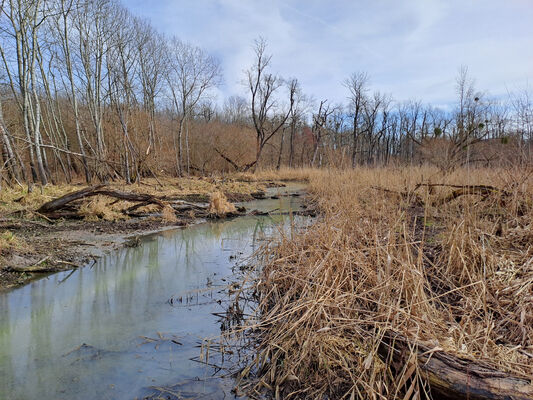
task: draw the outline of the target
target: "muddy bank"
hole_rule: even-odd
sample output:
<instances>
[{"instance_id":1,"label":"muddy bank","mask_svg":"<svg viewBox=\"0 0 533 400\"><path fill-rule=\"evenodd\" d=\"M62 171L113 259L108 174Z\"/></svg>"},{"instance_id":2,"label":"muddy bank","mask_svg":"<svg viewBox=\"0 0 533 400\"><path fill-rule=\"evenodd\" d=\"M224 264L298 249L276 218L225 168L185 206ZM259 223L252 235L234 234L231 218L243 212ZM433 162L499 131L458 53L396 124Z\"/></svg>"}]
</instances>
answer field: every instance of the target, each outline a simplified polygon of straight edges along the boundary
<instances>
[{"instance_id":1,"label":"muddy bank","mask_svg":"<svg viewBox=\"0 0 533 400\"><path fill-rule=\"evenodd\" d=\"M302 196L283 196L283 192L293 192L293 187L274 191L271 197L247 203L247 208L269 213L228 219L210 220L182 229L169 229L164 232L141 237L139 246L122 248L100 258L88 267L53 274L18 288L0 294L0 398L19 399L38 398L43 400L111 398L115 399L198 398L220 399L235 398L235 380L227 373L229 352L225 351L223 356L210 348L209 356L199 348L204 338L217 338L221 333L224 313L232 301L229 295L239 288L236 274L248 267L253 254L273 236L292 233L295 226L307 219L291 216L301 210Z\"/></svg>"},{"instance_id":2,"label":"muddy bank","mask_svg":"<svg viewBox=\"0 0 533 400\"><path fill-rule=\"evenodd\" d=\"M176 213L176 217L168 218L164 214L150 211L123 219L105 220L105 214L101 215L69 219L65 218L51 219L29 210L0 219L0 290L22 285L50 273L73 269L93 264L96 259L109 252L125 246L134 247L139 244L139 237L155 232L188 226L205 220L205 216L199 216L192 212ZM225 192L227 200L238 205L238 213L228 213L226 217L234 217L254 210L241 207L243 203L276 195L276 188L286 186L280 182L263 182L248 186L248 191L232 192ZM182 194L179 199L208 207L210 196L204 192ZM116 206L115 202L106 207L106 211ZM224 218L224 215L213 215L213 218Z\"/></svg>"},{"instance_id":3,"label":"muddy bank","mask_svg":"<svg viewBox=\"0 0 533 400\"><path fill-rule=\"evenodd\" d=\"M49 224L28 220L15 220L0 222L0 230L11 232L16 238L17 244L15 248L8 249L2 257L2 264L0 268L0 290L22 285L43 274L76 268L87 265L108 252L127 245L134 246L138 235L144 235L152 232L184 226L196 222L192 219L173 222L168 222L153 220L101 221L65 221ZM40 273L24 272L24 268L31 271L32 267L38 267L44 272Z\"/></svg>"}]
</instances>

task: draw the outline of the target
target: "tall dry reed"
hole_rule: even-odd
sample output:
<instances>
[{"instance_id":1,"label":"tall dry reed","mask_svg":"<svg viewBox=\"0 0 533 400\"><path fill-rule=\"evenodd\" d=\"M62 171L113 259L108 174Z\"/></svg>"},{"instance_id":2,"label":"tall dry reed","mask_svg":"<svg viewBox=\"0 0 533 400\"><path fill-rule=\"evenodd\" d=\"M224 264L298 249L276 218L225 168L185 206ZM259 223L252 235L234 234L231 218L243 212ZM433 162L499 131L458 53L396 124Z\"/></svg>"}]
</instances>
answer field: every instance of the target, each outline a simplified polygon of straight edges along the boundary
<instances>
[{"instance_id":1,"label":"tall dry reed","mask_svg":"<svg viewBox=\"0 0 533 400\"><path fill-rule=\"evenodd\" d=\"M251 326L260 340L254 361L246 371L254 374L254 390L269 389L277 398L356 398L367 399L420 398L428 389L428 383L414 361L396 365L379 352L385 338L398 334L412 346L404 360L416 359L418 346L485 363L500 370L533 380L533 182L530 171L480 170L459 170L446 177L429 168L405 168L401 169L361 169L347 172L335 171L308 172L310 196L322 214L314 227L293 237L284 236L265 247L261 254L262 268L257 285L259 296L258 320ZM502 190L450 187L439 184L468 185L491 185Z\"/></svg>"}]
</instances>

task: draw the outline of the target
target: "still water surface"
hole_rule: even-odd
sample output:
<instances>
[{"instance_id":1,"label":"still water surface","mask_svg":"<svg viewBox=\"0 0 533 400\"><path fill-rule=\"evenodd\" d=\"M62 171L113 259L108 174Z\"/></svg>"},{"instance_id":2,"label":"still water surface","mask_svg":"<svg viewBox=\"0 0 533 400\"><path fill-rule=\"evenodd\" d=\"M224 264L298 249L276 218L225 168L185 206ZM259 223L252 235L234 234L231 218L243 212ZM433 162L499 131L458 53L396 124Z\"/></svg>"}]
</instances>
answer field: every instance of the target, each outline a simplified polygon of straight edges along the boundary
<instances>
[{"instance_id":1,"label":"still water surface","mask_svg":"<svg viewBox=\"0 0 533 400\"><path fill-rule=\"evenodd\" d=\"M231 268L251 254L265 236L276 234L280 226L289 227L287 217L250 217L225 221L208 222L184 229L169 231L146 238L140 247L123 249L101 259L92 267L82 268L73 272L58 273L6 293L0 293L0 399L129 399L142 398L153 392L152 387L173 385L179 396L185 398L233 398L231 391L233 383L230 379L212 378L214 369L191 359L199 356L202 338L220 335L220 324L212 312L225 312L225 303L215 301L225 295L218 292L231 276ZM278 200L262 200L246 204L248 209L273 210L297 210L301 204L298 198L282 197ZM292 185L284 190L291 193L303 187ZM182 303L173 301L182 298Z\"/></svg>"}]
</instances>

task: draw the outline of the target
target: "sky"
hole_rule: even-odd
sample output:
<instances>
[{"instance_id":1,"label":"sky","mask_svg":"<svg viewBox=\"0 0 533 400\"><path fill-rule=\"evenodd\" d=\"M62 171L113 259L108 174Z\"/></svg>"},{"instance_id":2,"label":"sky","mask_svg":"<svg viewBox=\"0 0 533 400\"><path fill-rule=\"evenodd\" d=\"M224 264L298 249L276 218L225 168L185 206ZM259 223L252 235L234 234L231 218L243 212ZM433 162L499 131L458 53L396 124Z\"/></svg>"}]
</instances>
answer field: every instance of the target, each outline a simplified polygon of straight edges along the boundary
<instances>
[{"instance_id":1,"label":"sky","mask_svg":"<svg viewBox=\"0 0 533 400\"><path fill-rule=\"evenodd\" d=\"M220 60L225 78L217 96L247 95L243 85L244 73L253 63L253 41L260 36L268 41L268 51L272 56L272 71L286 78L298 78L304 92L318 100L327 99L332 102L346 102L347 91L341 83L353 72L365 71L370 75L370 89L390 94L398 101L414 99L445 108L455 101L455 79L461 66L467 66L470 76L475 79L476 87L494 97L506 96L509 91L524 89L533 82L533 0L262 0L122 0L135 15L147 18L160 31L206 49Z\"/></svg>"}]
</instances>

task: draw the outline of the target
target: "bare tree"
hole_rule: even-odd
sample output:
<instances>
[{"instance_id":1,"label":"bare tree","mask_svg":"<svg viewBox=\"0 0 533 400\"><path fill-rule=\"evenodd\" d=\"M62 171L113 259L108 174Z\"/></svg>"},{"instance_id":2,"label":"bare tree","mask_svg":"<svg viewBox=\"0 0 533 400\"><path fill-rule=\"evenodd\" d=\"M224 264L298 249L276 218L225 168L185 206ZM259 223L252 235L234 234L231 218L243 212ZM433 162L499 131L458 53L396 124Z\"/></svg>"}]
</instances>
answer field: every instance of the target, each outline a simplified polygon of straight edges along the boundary
<instances>
[{"instance_id":1,"label":"bare tree","mask_svg":"<svg viewBox=\"0 0 533 400\"><path fill-rule=\"evenodd\" d=\"M289 168L292 168L294 164L295 140L296 135L297 131L305 122L305 116L310 106L311 102L310 98L303 93L301 89L300 85L297 85L295 92L294 99L294 105L290 111L289 120L289 128L290 132L289 139L289 157L288 164Z\"/></svg>"},{"instance_id":2,"label":"bare tree","mask_svg":"<svg viewBox=\"0 0 533 400\"><path fill-rule=\"evenodd\" d=\"M0 145L2 152L2 156L4 160L4 165L0 166L0 170L6 167L9 177L18 181L19 182L21 181L21 177L20 172L17 165L17 157L16 159L11 137L9 133L6 125L4 119L2 107L2 101L0 98Z\"/></svg>"},{"instance_id":3,"label":"bare tree","mask_svg":"<svg viewBox=\"0 0 533 400\"><path fill-rule=\"evenodd\" d=\"M361 129L361 125L364 107L367 100L367 94L368 89L367 87L369 78L366 72L359 72L357 73L353 73L348 79L344 81L344 85L349 91L349 108L352 119L352 168L355 168L357 164L357 145L359 136Z\"/></svg>"},{"instance_id":4,"label":"bare tree","mask_svg":"<svg viewBox=\"0 0 533 400\"><path fill-rule=\"evenodd\" d=\"M81 120L79 108L79 103L74 71L72 49L72 41L70 32L73 27L75 13L78 12L83 0L58 0L56 17L51 20L52 27L51 32L56 35L57 50L60 61L66 70L66 78L68 82L65 88L70 95L69 97L74 117L76 137L80 153L86 181L88 184L91 180L91 175L89 169L84 141L82 135Z\"/></svg>"},{"instance_id":5,"label":"bare tree","mask_svg":"<svg viewBox=\"0 0 533 400\"><path fill-rule=\"evenodd\" d=\"M1 9L6 23L2 23L2 32L13 39L15 47L16 77L8 74L13 95L17 101L21 114L26 138L29 144L28 149L33 181L40 180L44 186L48 181L48 172L43 161L43 155L41 131L41 111L36 78L36 67L38 48L38 32L47 17L47 13L44 3L40 0L8 0ZM2 46L0 46L1 54L6 70L9 71L7 56Z\"/></svg>"},{"instance_id":6,"label":"bare tree","mask_svg":"<svg viewBox=\"0 0 533 400\"><path fill-rule=\"evenodd\" d=\"M178 116L178 131L174 141L176 149L176 172L180 177L184 174L183 151L183 133L185 124L191 116L195 107L208 91L220 83L221 71L219 61L200 48L184 42L174 37L171 41L169 47L169 72L166 77L170 90L175 111ZM187 167L187 175L190 171L189 140L187 133L185 140Z\"/></svg>"},{"instance_id":7,"label":"bare tree","mask_svg":"<svg viewBox=\"0 0 533 400\"><path fill-rule=\"evenodd\" d=\"M162 89L164 77L168 69L167 59L165 56L165 38L160 34L147 22L136 18L134 21L136 33L136 41L138 65L137 71L141 85L142 93L143 107L148 116L148 128L149 146L145 153L147 155L155 151L156 145L156 99Z\"/></svg>"},{"instance_id":8,"label":"bare tree","mask_svg":"<svg viewBox=\"0 0 533 400\"><path fill-rule=\"evenodd\" d=\"M105 56L108 50L109 38L113 33L114 25L120 21L113 21L110 17L111 4L110 0L93 0L86 2L82 2L74 14L72 29L72 36L77 48L77 56L80 61L80 65L76 73L78 81L82 88L83 96L94 130L94 143L93 152L99 161L95 166L95 171L100 180L105 180L109 175L107 163L103 162L106 158L106 143L104 135L103 118L105 105L104 100L105 94L104 84L106 79Z\"/></svg>"},{"instance_id":9,"label":"bare tree","mask_svg":"<svg viewBox=\"0 0 533 400\"><path fill-rule=\"evenodd\" d=\"M122 132L123 144L123 151L122 156L124 164L124 175L126 182L130 183L139 179L139 167L138 163L139 153L132 140L129 124L132 110L137 102L135 96L134 79L136 75L137 59L138 55L135 42L135 32L132 17L128 11L119 5L113 9L114 15L113 20L125 22L116 27L109 38L109 49L107 53L106 62L108 72L109 96L112 105L116 112Z\"/></svg>"},{"instance_id":10,"label":"bare tree","mask_svg":"<svg viewBox=\"0 0 533 400\"><path fill-rule=\"evenodd\" d=\"M320 104L317 113L313 115L313 125L312 130L314 137L314 146L313 155L311 163L311 166L314 167L321 147L325 129L327 128L328 120L331 114L333 114L335 110L331 105L327 103L327 99L320 102ZM321 166L321 155L319 165Z\"/></svg>"},{"instance_id":11,"label":"bare tree","mask_svg":"<svg viewBox=\"0 0 533 400\"><path fill-rule=\"evenodd\" d=\"M462 67L459 72L456 82L456 88L458 96L458 104L454 118L455 125L451 131L449 138L450 139L451 147L449 151L447 163L444 167L448 169L465 164L470 163L471 148L475 144L486 138L489 130L485 129L488 122L488 112L490 108L490 103L485 100L483 94L475 90L474 82L468 75L468 68Z\"/></svg>"},{"instance_id":12,"label":"bare tree","mask_svg":"<svg viewBox=\"0 0 533 400\"><path fill-rule=\"evenodd\" d=\"M511 106L514 111L514 117L513 119L514 127L520 138L520 143L521 145L527 153L525 158L530 162L533 152L533 95L528 87L521 90L517 93L509 94Z\"/></svg>"},{"instance_id":13,"label":"bare tree","mask_svg":"<svg viewBox=\"0 0 533 400\"><path fill-rule=\"evenodd\" d=\"M245 166L244 170L255 169L259 163L264 147L280 129L284 126L292 111L295 99L295 94L297 90L297 80L292 80L288 83L289 97L289 104L286 110L281 110L276 96L279 90L284 84L283 79L268 72L268 68L271 60L271 56L266 54L267 42L262 38L255 41L254 50L256 58L255 65L246 72L247 82L251 95L251 112L253 124L256 132L256 149L255 160L251 163ZM276 116L281 116L278 118L273 118Z\"/></svg>"},{"instance_id":14,"label":"bare tree","mask_svg":"<svg viewBox=\"0 0 533 400\"><path fill-rule=\"evenodd\" d=\"M224 122L231 124L242 125L246 125L249 121L249 109L247 101L244 97L232 95L226 99L223 106L222 115Z\"/></svg>"}]
</instances>

